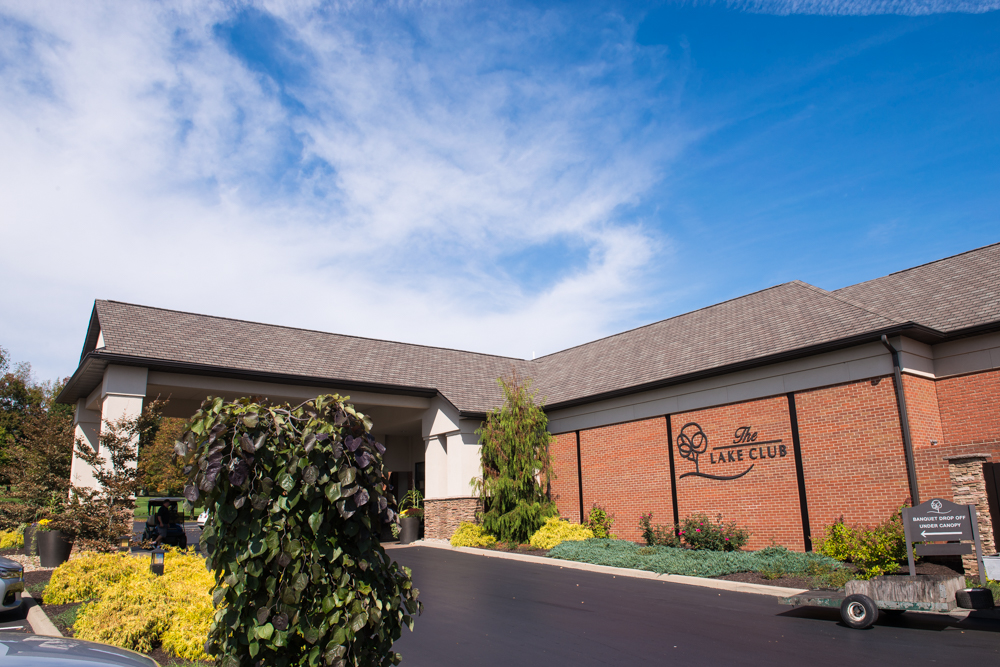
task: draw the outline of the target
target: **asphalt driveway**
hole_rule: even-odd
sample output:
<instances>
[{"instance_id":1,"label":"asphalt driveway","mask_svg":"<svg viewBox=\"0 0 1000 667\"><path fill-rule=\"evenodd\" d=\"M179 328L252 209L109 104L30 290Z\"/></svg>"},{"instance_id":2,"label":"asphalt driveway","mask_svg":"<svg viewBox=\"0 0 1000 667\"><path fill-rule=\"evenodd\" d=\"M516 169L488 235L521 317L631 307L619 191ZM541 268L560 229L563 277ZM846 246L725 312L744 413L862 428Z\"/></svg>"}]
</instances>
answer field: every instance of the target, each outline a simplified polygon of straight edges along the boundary
<instances>
[{"instance_id":1,"label":"asphalt driveway","mask_svg":"<svg viewBox=\"0 0 1000 667\"><path fill-rule=\"evenodd\" d=\"M968 618L960 622L948 617L906 613L898 620L882 620L868 631L851 630L840 623L838 610L784 607L767 596L723 591L642 579L635 579L423 547L408 547L389 550L391 557L411 568L425 608L412 633L406 630L395 646L407 667L608 665L785 665L904 664L1000 664L1000 620Z\"/></svg>"}]
</instances>

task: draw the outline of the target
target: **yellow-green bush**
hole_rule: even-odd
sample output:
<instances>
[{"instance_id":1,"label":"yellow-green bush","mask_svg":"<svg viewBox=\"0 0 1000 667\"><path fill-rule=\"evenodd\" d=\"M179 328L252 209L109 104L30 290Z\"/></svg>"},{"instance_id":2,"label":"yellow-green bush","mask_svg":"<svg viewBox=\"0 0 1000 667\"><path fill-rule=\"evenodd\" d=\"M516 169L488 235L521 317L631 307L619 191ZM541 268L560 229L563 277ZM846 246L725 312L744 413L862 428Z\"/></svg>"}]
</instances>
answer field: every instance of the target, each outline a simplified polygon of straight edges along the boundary
<instances>
[{"instance_id":1,"label":"yellow-green bush","mask_svg":"<svg viewBox=\"0 0 1000 667\"><path fill-rule=\"evenodd\" d=\"M856 579L866 579L895 572L901 562L906 556L906 548L901 513L897 513L877 526L872 527L845 524L843 518L825 528L823 536L816 546L816 551L838 560L853 563L857 568Z\"/></svg>"},{"instance_id":2,"label":"yellow-green bush","mask_svg":"<svg viewBox=\"0 0 1000 667\"><path fill-rule=\"evenodd\" d=\"M44 594L44 604L65 604L90 601L106 596L109 589L116 583L127 580L131 581L150 580L154 577L149 571L149 560L126 555L89 553L62 564L54 571Z\"/></svg>"},{"instance_id":3,"label":"yellow-green bush","mask_svg":"<svg viewBox=\"0 0 1000 667\"><path fill-rule=\"evenodd\" d=\"M74 625L74 636L79 639L102 642L142 652L149 652L160 637L170 626L171 610L165 584L159 580L145 581L136 579L121 581L110 586L103 597L81 607Z\"/></svg>"},{"instance_id":4,"label":"yellow-green bush","mask_svg":"<svg viewBox=\"0 0 1000 667\"><path fill-rule=\"evenodd\" d=\"M584 525L574 524L556 517L550 517L542 527L531 536L530 543L532 547L543 549L550 549L565 541L580 541L594 538L593 530Z\"/></svg>"},{"instance_id":5,"label":"yellow-green bush","mask_svg":"<svg viewBox=\"0 0 1000 667\"><path fill-rule=\"evenodd\" d=\"M166 651L188 660L209 660L203 649L214 610L212 605L211 592L214 581L202 558L189 553L169 550L165 557L164 575L158 578L149 572L149 559L126 555L89 553L68 562L56 569L45 592L45 604L88 603L81 607L74 625L74 636L84 640L99 641L146 653L159 642Z\"/></svg>"},{"instance_id":6,"label":"yellow-green bush","mask_svg":"<svg viewBox=\"0 0 1000 667\"><path fill-rule=\"evenodd\" d=\"M486 533L482 527L476 524L468 522L461 522L458 529L451 538L451 545L455 547L490 547L496 543L496 538L490 534Z\"/></svg>"},{"instance_id":7,"label":"yellow-green bush","mask_svg":"<svg viewBox=\"0 0 1000 667\"><path fill-rule=\"evenodd\" d=\"M23 534L16 531L0 531L0 550L10 549L23 547L24 541Z\"/></svg>"}]
</instances>

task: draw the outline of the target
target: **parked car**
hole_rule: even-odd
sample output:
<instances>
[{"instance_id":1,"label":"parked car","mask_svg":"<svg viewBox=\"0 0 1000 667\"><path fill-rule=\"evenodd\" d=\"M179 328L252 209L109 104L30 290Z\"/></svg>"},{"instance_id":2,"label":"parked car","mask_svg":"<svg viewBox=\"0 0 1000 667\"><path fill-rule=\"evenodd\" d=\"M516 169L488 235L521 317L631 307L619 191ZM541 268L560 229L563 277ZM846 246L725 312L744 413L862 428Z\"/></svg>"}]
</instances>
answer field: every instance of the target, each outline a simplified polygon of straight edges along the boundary
<instances>
[{"instance_id":1,"label":"parked car","mask_svg":"<svg viewBox=\"0 0 1000 667\"><path fill-rule=\"evenodd\" d=\"M197 518L197 523L200 529L204 529L209 517L209 513L208 510L204 510Z\"/></svg>"},{"instance_id":2,"label":"parked car","mask_svg":"<svg viewBox=\"0 0 1000 667\"><path fill-rule=\"evenodd\" d=\"M7 664L28 667L158 667L158 663L151 658L132 651L104 644L60 637L54 637L18 632L0 632L0 664Z\"/></svg>"},{"instance_id":3,"label":"parked car","mask_svg":"<svg viewBox=\"0 0 1000 667\"><path fill-rule=\"evenodd\" d=\"M24 589L24 572L23 567L19 562L0 556L0 611L15 609L21 605L21 595Z\"/></svg>"}]
</instances>

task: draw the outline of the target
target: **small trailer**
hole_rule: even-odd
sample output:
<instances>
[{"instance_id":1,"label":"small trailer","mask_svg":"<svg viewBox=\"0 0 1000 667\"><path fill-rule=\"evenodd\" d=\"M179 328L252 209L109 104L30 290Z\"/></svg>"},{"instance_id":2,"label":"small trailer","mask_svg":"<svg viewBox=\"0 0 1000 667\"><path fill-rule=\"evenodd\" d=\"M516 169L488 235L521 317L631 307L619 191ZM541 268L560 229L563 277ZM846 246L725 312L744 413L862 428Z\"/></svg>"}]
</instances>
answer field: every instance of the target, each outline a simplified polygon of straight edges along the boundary
<instances>
[{"instance_id":1,"label":"small trailer","mask_svg":"<svg viewBox=\"0 0 1000 667\"><path fill-rule=\"evenodd\" d=\"M880 609L890 614L900 614L906 611L947 613L959 609L992 609L995 605L989 588L966 589L963 575L916 575L915 570L915 556L943 556L975 554L981 582L985 586L988 571L996 565L994 557L983 557L975 505L959 505L945 499L934 498L927 502L901 510L910 576L891 575L847 582L844 591L811 591L798 595L778 599L782 604L798 606L815 606L840 608L842 620L850 627L860 629L869 627L878 619Z\"/></svg>"},{"instance_id":2,"label":"small trailer","mask_svg":"<svg viewBox=\"0 0 1000 667\"><path fill-rule=\"evenodd\" d=\"M814 606L839 608L843 622L851 628L862 629L872 626L878 618L880 610L894 616L909 611L948 613L960 608L971 609L990 609L994 607L990 589L966 589L964 577L960 575L892 575L878 577L868 580L853 580L848 582L843 591L811 591L795 596L779 598L781 604L796 606Z\"/></svg>"}]
</instances>

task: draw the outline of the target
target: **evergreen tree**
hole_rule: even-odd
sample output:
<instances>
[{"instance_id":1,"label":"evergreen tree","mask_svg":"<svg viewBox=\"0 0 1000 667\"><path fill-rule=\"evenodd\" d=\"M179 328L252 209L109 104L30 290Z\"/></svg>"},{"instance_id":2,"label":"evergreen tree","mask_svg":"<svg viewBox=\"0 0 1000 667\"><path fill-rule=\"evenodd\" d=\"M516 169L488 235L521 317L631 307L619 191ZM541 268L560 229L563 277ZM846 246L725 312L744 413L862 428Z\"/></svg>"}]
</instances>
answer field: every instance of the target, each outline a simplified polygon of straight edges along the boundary
<instances>
[{"instance_id":1,"label":"evergreen tree","mask_svg":"<svg viewBox=\"0 0 1000 667\"><path fill-rule=\"evenodd\" d=\"M553 477L548 450L551 438L547 430L547 418L540 404L535 405L535 395L530 390L531 379L521 379L513 369L510 377L497 379L505 396L504 405L491 411L477 434L480 438L482 476L473 482L479 492L482 505L481 523L485 530L505 542L524 543L557 510L547 494L548 484Z\"/></svg>"}]
</instances>

